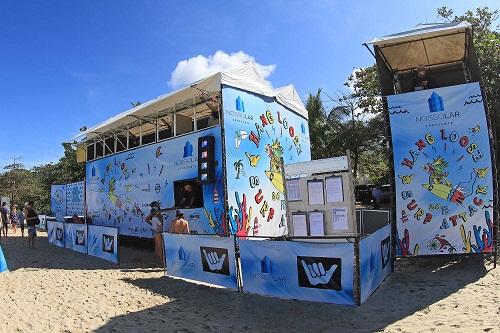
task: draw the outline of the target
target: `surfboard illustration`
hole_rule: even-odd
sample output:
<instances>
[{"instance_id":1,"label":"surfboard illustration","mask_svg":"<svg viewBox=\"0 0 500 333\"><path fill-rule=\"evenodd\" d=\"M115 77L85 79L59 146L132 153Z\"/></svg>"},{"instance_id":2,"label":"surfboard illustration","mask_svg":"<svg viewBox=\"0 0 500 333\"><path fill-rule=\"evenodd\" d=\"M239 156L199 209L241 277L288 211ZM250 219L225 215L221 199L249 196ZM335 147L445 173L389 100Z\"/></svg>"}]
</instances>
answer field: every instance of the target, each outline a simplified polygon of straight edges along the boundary
<instances>
[{"instance_id":1,"label":"surfboard illustration","mask_svg":"<svg viewBox=\"0 0 500 333\"><path fill-rule=\"evenodd\" d=\"M283 177L281 172L273 172L266 170L265 169L265 173L268 178L276 189L280 192L283 192L284 190L284 186Z\"/></svg>"},{"instance_id":2,"label":"surfboard illustration","mask_svg":"<svg viewBox=\"0 0 500 333\"><path fill-rule=\"evenodd\" d=\"M270 165L269 170L265 170L266 175L273 185L280 193L284 193L284 184L282 172L281 167L281 158L283 154L283 149L278 139L275 139L271 144L267 144L265 149L267 154L270 158Z\"/></svg>"}]
</instances>

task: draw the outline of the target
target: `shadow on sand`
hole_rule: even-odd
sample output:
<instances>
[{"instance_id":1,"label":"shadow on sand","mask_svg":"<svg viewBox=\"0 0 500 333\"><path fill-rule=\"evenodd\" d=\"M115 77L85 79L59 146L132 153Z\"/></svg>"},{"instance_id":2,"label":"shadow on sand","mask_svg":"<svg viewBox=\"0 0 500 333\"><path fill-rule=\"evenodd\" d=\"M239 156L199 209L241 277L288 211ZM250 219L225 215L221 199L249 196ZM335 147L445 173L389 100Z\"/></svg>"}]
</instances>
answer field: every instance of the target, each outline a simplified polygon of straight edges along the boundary
<instances>
[{"instance_id":1,"label":"shadow on sand","mask_svg":"<svg viewBox=\"0 0 500 333\"><path fill-rule=\"evenodd\" d=\"M154 262L154 249L150 243L143 241L136 245L128 241L124 243L120 242L119 252L120 260L120 264L115 264L111 262L82 253L75 252L69 249L60 248L47 242L47 233L42 231L37 231L36 249L29 249L27 243L27 237L22 238L18 229L16 236L2 237L0 242L10 271L14 271L21 268L30 269L59 269L70 270L119 269L128 270L145 269L157 267ZM68 256L72 256L73 260L68 260Z\"/></svg>"},{"instance_id":2,"label":"shadow on sand","mask_svg":"<svg viewBox=\"0 0 500 333\"><path fill-rule=\"evenodd\" d=\"M487 273L483 256L420 258L397 260L396 270L382 285L362 307L353 307L310 302L280 299L240 293L231 290L207 287L171 278L125 280L136 286L167 297L171 300L165 304L114 318L96 332L153 331L184 332L223 332L242 331L275 332L281 331L292 332L371 332L379 330L424 308L456 292L465 286L483 277Z\"/></svg>"}]
</instances>

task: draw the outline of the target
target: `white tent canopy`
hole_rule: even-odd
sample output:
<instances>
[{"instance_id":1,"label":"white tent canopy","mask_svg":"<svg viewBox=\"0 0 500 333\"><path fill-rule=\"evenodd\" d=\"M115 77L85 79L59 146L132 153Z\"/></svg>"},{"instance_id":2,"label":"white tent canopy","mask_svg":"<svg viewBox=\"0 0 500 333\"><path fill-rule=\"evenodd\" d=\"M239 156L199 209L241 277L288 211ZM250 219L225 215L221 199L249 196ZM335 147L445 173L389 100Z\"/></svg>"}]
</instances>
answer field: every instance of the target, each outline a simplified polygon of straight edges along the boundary
<instances>
[{"instance_id":1,"label":"white tent canopy","mask_svg":"<svg viewBox=\"0 0 500 333\"><path fill-rule=\"evenodd\" d=\"M412 69L421 64L432 66L462 61L464 61L467 55L467 43L468 43L466 30L471 28L471 24L464 22L456 22L454 23L445 23L423 24L416 26L414 29L374 39L367 43L377 47L384 57L387 64L394 72Z\"/></svg>"},{"instance_id":2,"label":"white tent canopy","mask_svg":"<svg viewBox=\"0 0 500 333\"><path fill-rule=\"evenodd\" d=\"M200 95L200 90L213 93L217 93L221 90L221 85L226 85L268 97L275 98L279 103L302 116L308 118L307 112L297 92L292 85L280 88L274 89L262 78L253 62L247 62L237 68L217 73L196 82L189 86L162 96L142 104L108 119L100 124L86 130L73 138L73 140L84 140L96 137L119 127L125 126L132 123L141 117L153 117L156 112L173 107L177 104L196 97Z\"/></svg>"}]
</instances>

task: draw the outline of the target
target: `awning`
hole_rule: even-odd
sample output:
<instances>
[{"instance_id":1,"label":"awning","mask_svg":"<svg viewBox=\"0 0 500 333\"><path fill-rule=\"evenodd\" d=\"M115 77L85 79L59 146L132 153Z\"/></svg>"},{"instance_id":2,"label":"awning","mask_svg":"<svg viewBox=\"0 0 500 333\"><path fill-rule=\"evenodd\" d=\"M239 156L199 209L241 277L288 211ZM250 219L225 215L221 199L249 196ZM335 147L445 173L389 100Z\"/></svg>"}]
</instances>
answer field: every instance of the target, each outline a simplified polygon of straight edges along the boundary
<instances>
[{"instance_id":1,"label":"awning","mask_svg":"<svg viewBox=\"0 0 500 333\"><path fill-rule=\"evenodd\" d=\"M414 29L374 39L367 43L376 46L393 72L414 69L417 65L422 64L428 66L432 66L457 62L465 60L467 52L467 45L468 41L466 31L472 27L470 23L465 22L423 24L416 26Z\"/></svg>"},{"instance_id":2,"label":"awning","mask_svg":"<svg viewBox=\"0 0 500 333\"><path fill-rule=\"evenodd\" d=\"M294 87L290 85L282 88L274 89L262 78L257 69L255 64L251 62L247 62L237 68L217 73L196 82L187 87L178 90L158 97L152 100L117 115L75 136L72 140L82 141L99 136L137 121L137 118L155 116L156 112L167 109L174 106L179 103L187 101L200 95L200 90L212 93L216 93L220 91L221 85L226 85L268 97L276 98L277 102L297 113L303 117L308 118L307 111Z\"/></svg>"}]
</instances>

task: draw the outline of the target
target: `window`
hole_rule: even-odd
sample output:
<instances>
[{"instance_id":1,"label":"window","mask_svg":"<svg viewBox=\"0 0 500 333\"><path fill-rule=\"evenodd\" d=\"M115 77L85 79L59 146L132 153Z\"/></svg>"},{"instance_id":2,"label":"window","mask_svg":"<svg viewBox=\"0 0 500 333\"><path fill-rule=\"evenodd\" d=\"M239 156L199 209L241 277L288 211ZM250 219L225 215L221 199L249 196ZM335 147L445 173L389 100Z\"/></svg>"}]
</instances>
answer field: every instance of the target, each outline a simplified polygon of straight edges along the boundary
<instances>
[{"instance_id":1,"label":"window","mask_svg":"<svg viewBox=\"0 0 500 333\"><path fill-rule=\"evenodd\" d=\"M105 141L105 156L106 156L110 155L114 153L114 149L115 137L113 136L111 137L105 138L104 143Z\"/></svg>"},{"instance_id":2,"label":"window","mask_svg":"<svg viewBox=\"0 0 500 333\"><path fill-rule=\"evenodd\" d=\"M128 148L134 148L139 146L140 142L141 125L139 121L137 121L130 125L129 128Z\"/></svg>"},{"instance_id":3,"label":"window","mask_svg":"<svg viewBox=\"0 0 500 333\"><path fill-rule=\"evenodd\" d=\"M181 111L176 112L175 115L176 123L175 134L176 136L191 132L194 130L194 120L193 122L194 114L194 108L188 108Z\"/></svg>"},{"instance_id":4,"label":"window","mask_svg":"<svg viewBox=\"0 0 500 333\"><path fill-rule=\"evenodd\" d=\"M173 137L173 114L168 114L164 116L163 116L158 119L158 140L164 140Z\"/></svg>"},{"instance_id":5,"label":"window","mask_svg":"<svg viewBox=\"0 0 500 333\"><path fill-rule=\"evenodd\" d=\"M97 141L95 144L95 148L96 152L95 157L98 158L104 156L103 143L103 141Z\"/></svg>"},{"instance_id":6,"label":"window","mask_svg":"<svg viewBox=\"0 0 500 333\"><path fill-rule=\"evenodd\" d=\"M94 143L92 143L87 145L87 161L93 160L95 157L95 147Z\"/></svg>"},{"instance_id":7,"label":"window","mask_svg":"<svg viewBox=\"0 0 500 333\"><path fill-rule=\"evenodd\" d=\"M127 133L125 132L126 133L121 133L116 135L116 151L119 152L123 151L127 149Z\"/></svg>"},{"instance_id":8,"label":"window","mask_svg":"<svg viewBox=\"0 0 500 333\"><path fill-rule=\"evenodd\" d=\"M142 139L141 144L143 145L152 143L156 142L156 122L154 121L144 121L141 126L142 126Z\"/></svg>"},{"instance_id":9,"label":"window","mask_svg":"<svg viewBox=\"0 0 500 333\"><path fill-rule=\"evenodd\" d=\"M201 184L197 180L191 179L193 180L188 180L174 181L174 192L175 204L176 208L200 208L204 206L203 195L203 189Z\"/></svg>"}]
</instances>

